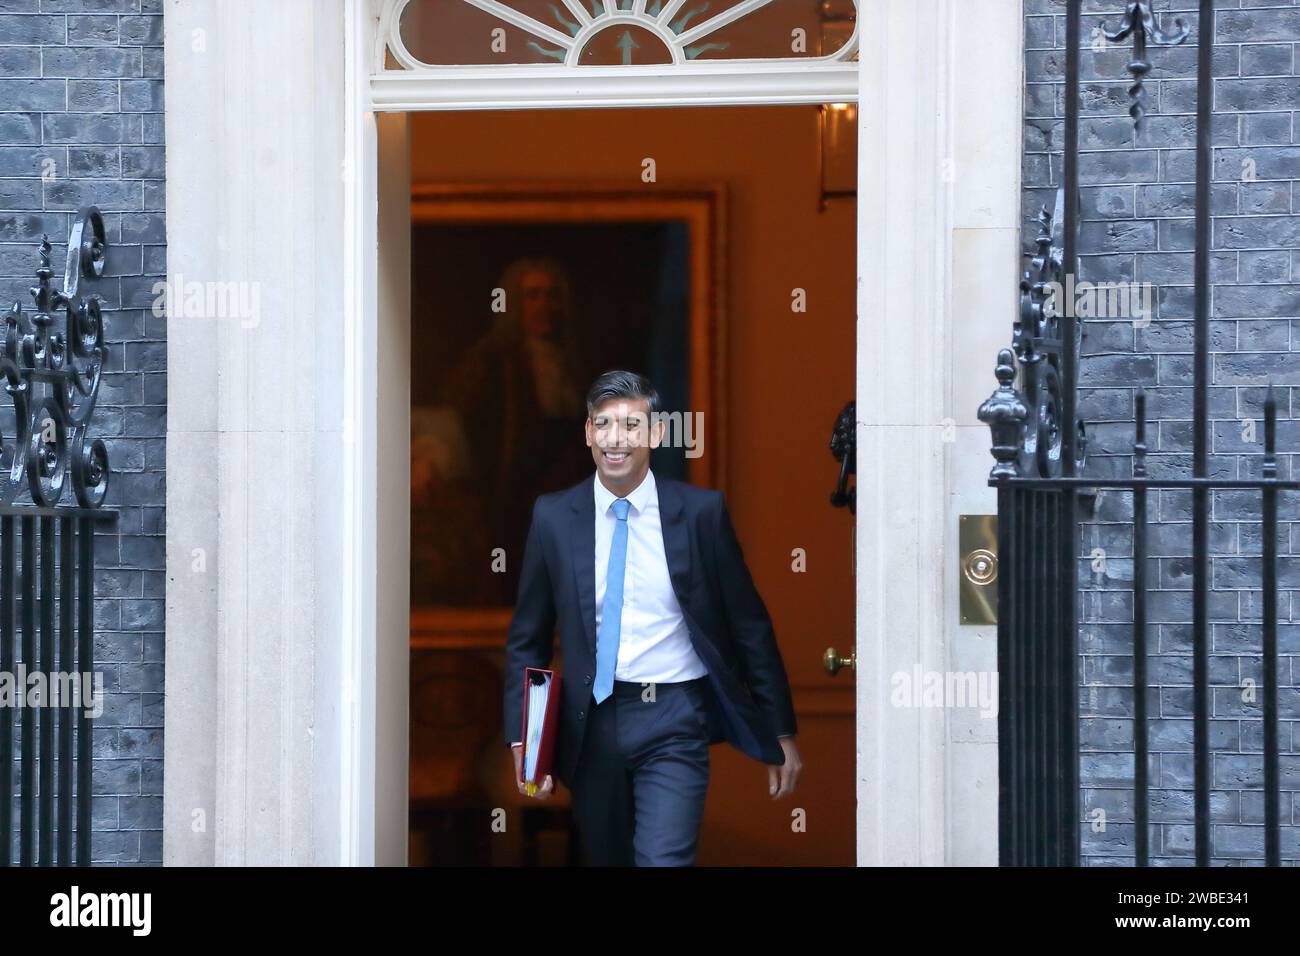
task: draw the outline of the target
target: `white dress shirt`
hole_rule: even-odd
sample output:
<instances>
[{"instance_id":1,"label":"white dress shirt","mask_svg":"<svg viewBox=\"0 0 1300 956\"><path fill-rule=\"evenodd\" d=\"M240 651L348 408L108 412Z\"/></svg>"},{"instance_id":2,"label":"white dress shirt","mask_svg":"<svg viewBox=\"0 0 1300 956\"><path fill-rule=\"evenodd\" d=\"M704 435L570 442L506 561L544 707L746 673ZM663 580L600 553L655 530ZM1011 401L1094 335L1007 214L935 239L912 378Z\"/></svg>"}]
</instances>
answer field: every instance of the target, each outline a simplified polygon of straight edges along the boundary
<instances>
[{"instance_id":1,"label":"white dress shirt","mask_svg":"<svg viewBox=\"0 0 1300 956\"><path fill-rule=\"evenodd\" d=\"M694 649L677 597L672 589L666 557L654 471L649 469L643 481L626 497L629 502L627 548L620 638L614 679L642 683L677 682L702 677L708 673ZM605 487L597 473L592 476L595 502L595 605L597 636L602 619L609 559L617 519L611 504L619 497Z\"/></svg>"}]
</instances>

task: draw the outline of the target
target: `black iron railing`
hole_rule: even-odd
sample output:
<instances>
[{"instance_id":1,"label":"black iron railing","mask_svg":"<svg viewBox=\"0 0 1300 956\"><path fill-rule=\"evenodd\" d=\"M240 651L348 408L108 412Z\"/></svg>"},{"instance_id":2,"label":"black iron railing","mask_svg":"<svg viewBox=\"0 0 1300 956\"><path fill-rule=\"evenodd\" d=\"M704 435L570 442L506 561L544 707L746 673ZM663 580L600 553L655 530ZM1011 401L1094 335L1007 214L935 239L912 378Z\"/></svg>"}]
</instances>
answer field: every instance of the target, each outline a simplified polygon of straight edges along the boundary
<instances>
[{"instance_id":1,"label":"black iron railing","mask_svg":"<svg viewBox=\"0 0 1300 956\"><path fill-rule=\"evenodd\" d=\"M1146 632L1147 495L1151 489L1192 489L1192 571L1194 823L1196 864L1208 865L1211 859L1208 630L1210 492L1219 488L1259 491L1262 534L1264 788L1266 865L1280 865L1279 769L1277 687L1277 494L1300 486L1277 478L1275 401L1270 393L1265 405L1265 443L1260 478L1223 480L1208 478L1209 319L1211 230L1213 1L1200 0L1198 29L1194 287L1193 460L1190 477L1153 479L1146 471L1146 405L1141 389L1136 395L1132 478L1081 477L1086 434L1075 413L1081 326L1072 309L1055 310L1051 284L1077 274L1079 187L1079 86L1082 0L1067 0L1064 144L1061 193L1055 214L1044 209L1038 254L1022 286L1022 305L1011 347L998 357L998 388L979 411L993 436L991 484L999 490L1000 860L1003 865L1078 865L1080 840L1078 714L1078 498L1086 491L1115 488L1133 494L1134 585L1133 642L1135 863L1146 866L1150 860ZM1179 20L1176 32L1162 32L1147 0L1133 0L1119 29L1104 34L1111 42L1133 41L1131 111L1136 128L1143 124L1148 45L1182 44L1191 31Z\"/></svg>"},{"instance_id":2,"label":"black iron railing","mask_svg":"<svg viewBox=\"0 0 1300 956\"><path fill-rule=\"evenodd\" d=\"M115 523L116 513L103 507L110 472L105 444L87 434L107 353L98 297L78 293L79 281L102 276L107 248L102 217L93 206L82 211L70 235L62 290L53 289L49 237L42 242L31 316L16 303L6 318L4 343L0 351L0 378L9 407L0 430L0 676L9 692L0 703L0 865L89 865L91 861L92 712L102 705L102 682L94 676L94 539L97 523ZM16 827L14 805L15 762L18 776Z\"/></svg>"}]
</instances>

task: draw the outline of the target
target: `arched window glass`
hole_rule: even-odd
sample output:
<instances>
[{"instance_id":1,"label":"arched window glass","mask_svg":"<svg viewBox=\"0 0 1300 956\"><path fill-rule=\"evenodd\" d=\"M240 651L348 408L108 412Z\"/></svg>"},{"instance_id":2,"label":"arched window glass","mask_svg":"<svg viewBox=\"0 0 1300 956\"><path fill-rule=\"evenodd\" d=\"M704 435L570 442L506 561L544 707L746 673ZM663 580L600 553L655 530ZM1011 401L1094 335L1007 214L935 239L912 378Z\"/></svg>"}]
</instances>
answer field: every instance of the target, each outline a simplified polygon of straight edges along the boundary
<instances>
[{"instance_id":1,"label":"arched window glass","mask_svg":"<svg viewBox=\"0 0 1300 956\"><path fill-rule=\"evenodd\" d=\"M856 59L857 0L391 0L386 67L396 69L465 65L647 66L723 60L750 62L799 59L829 64Z\"/></svg>"}]
</instances>

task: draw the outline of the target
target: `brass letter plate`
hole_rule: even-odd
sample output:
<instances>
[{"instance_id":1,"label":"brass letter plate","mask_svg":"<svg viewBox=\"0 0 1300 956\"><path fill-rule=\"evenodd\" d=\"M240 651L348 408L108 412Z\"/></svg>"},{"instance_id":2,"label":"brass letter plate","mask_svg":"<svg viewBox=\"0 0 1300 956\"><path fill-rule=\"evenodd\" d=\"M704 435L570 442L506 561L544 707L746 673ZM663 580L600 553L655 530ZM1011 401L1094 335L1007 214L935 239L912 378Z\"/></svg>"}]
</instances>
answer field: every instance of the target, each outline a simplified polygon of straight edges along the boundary
<instances>
[{"instance_id":1,"label":"brass letter plate","mask_svg":"<svg viewBox=\"0 0 1300 956\"><path fill-rule=\"evenodd\" d=\"M997 620L998 588L997 583L998 567L997 544L997 515L960 515L959 523L960 624L967 625L995 624Z\"/></svg>"}]
</instances>

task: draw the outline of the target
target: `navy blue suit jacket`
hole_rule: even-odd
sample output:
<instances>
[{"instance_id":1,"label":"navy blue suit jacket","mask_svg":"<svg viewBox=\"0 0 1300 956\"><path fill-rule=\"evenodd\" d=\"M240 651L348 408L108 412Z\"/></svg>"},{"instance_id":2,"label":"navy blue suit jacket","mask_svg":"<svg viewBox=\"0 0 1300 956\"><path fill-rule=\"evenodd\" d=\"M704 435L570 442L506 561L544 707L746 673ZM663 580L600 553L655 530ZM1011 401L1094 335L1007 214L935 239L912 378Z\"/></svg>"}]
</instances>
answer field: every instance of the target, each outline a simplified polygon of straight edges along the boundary
<instances>
[{"instance_id":1,"label":"navy blue suit jacket","mask_svg":"<svg viewBox=\"0 0 1300 956\"><path fill-rule=\"evenodd\" d=\"M716 709L710 716L711 744L726 740L760 762L782 765L785 757L776 737L797 732L791 692L769 614L751 579L722 493L655 475L669 575L697 654L708 671ZM562 697L553 776L567 785L572 781L591 708L596 652L595 577L595 510L592 476L565 490L541 495L535 502L523 559L517 602L508 633L505 658L504 725L506 744L520 739L522 723L522 686L525 666L551 667L557 625L562 662Z\"/></svg>"}]
</instances>

